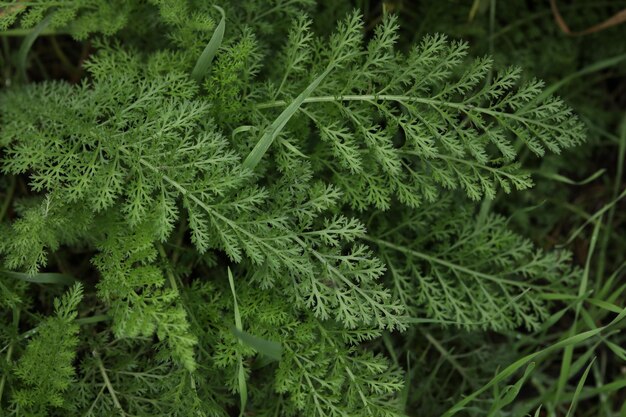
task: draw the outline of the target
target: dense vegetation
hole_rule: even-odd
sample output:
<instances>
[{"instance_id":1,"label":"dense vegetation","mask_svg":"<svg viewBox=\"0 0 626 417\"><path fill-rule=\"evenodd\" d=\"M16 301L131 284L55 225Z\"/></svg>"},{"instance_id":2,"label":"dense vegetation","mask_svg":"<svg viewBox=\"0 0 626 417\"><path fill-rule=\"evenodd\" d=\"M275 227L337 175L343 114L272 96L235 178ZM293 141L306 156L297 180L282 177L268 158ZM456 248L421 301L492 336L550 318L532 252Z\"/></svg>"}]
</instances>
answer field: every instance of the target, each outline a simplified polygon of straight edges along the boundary
<instances>
[{"instance_id":1,"label":"dense vegetation","mask_svg":"<svg viewBox=\"0 0 626 417\"><path fill-rule=\"evenodd\" d=\"M211 0L83 0L71 1L0 1L0 416L569 416L626 416L626 314L624 176L626 150L626 25L619 25L623 1L543 1ZM617 14L609 25L583 31Z\"/></svg>"}]
</instances>

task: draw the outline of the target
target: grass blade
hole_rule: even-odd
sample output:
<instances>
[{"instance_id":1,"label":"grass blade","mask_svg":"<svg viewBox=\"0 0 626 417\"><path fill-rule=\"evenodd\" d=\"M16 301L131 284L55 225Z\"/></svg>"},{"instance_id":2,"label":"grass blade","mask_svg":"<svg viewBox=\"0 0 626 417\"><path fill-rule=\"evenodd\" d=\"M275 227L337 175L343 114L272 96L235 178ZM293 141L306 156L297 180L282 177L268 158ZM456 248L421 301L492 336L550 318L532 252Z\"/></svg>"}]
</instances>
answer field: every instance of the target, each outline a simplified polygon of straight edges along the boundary
<instances>
[{"instance_id":1,"label":"grass blade","mask_svg":"<svg viewBox=\"0 0 626 417\"><path fill-rule=\"evenodd\" d=\"M279 361L282 356L282 346L280 343L261 338L250 334L235 327L230 327L233 334L240 339L240 341L253 348L258 352L274 360Z\"/></svg>"},{"instance_id":2,"label":"grass blade","mask_svg":"<svg viewBox=\"0 0 626 417\"><path fill-rule=\"evenodd\" d=\"M529 375L531 374L535 367L535 363L531 362L527 367L523 375L515 384L508 386L500 396L496 398L491 408L487 417L491 417L497 415L502 408L508 405L514 401L517 397L523 385L526 381Z\"/></svg>"},{"instance_id":3,"label":"grass blade","mask_svg":"<svg viewBox=\"0 0 626 417\"><path fill-rule=\"evenodd\" d=\"M553 94L562 87L568 83L582 76L596 72L618 65L623 61L626 60L626 54L621 54L598 61L578 71L568 75L557 82L546 87L546 89L535 99L538 101L542 100Z\"/></svg>"},{"instance_id":4,"label":"grass blade","mask_svg":"<svg viewBox=\"0 0 626 417\"><path fill-rule=\"evenodd\" d=\"M246 375L242 357L240 354L238 357L238 385L240 397L240 416L244 415L247 403L247 392ZM235 323L235 329L242 332L242 325L241 316L239 311L233 275L229 267L228 269L228 277L231 290L233 296ZM239 343L242 343L241 338Z\"/></svg>"},{"instance_id":5,"label":"grass blade","mask_svg":"<svg viewBox=\"0 0 626 417\"><path fill-rule=\"evenodd\" d=\"M580 380L579 381L569 408L566 417L573 416L576 407L579 399L580 394L583 388L587 378L590 370L595 360L595 356L587 367Z\"/></svg>"},{"instance_id":6,"label":"grass blade","mask_svg":"<svg viewBox=\"0 0 626 417\"><path fill-rule=\"evenodd\" d=\"M578 186L585 185L604 175L607 170L603 168L590 175L590 176L580 181L576 181L562 175L556 173L546 172L543 170L533 170L532 172L535 174L540 175L548 179L561 182L570 185L574 185Z\"/></svg>"},{"instance_id":7,"label":"grass blade","mask_svg":"<svg viewBox=\"0 0 626 417\"><path fill-rule=\"evenodd\" d=\"M495 385L504 380L535 359L539 357L564 348L568 346L574 346L600 334L604 331L622 321L626 316L626 308L609 323L605 326L583 332L567 338L543 349L527 355L514 362L496 375L485 385L462 399L444 413L441 417L450 417L465 409L466 405L468 404Z\"/></svg>"},{"instance_id":8,"label":"grass blade","mask_svg":"<svg viewBox=\"0 0 626 417\"><path fill-rule=\"evenodd\" d=\"M238 307L238 303L234 283L234 279L230 268L228 268L228 277L231 290L233 297L234 306L234 310L235 326L237 330L242 331L242 323L240 313Z\"/></svg>"},{"instance_id":9,"label":"grass blade","mask_svg":"<svg viewBox=\"0 0 626 417\"><path fill-rule=\"evenodd\" d=\"M225 12L220 6L212 6L215 8L221 13L222 17L212 36L204 50L198 59L191 75L193 79L200 83L204 77L205 77L218 50L222 43L225 31Z\"/></svg>"},{"instance_id":10,"label":"grass blade","mask_svg":"<svg viewBox=\"0 0 626 417\"><path fill-rule=\"evenodd\" d=\"M572 373L570 368L572 363L574 346L570 345L565 348L564 350L559 377L557 381L557 388L555 397L555 401L557 404L565 389L565 387ZM597 221L592 235L584 269L578 292L578 297L582 299L587 290L589 280L589 276L592 258L594 253L598 238L601 224L601 222ZM575 335L582 306L582 301L580 301L576 304L574 321L570 329L570 335Z\"/></svg>"},{"instance_id":11,"label":"grass blade","mask_svg":"<svg viewBox=\"0 0 626 417\"><path fill-rule=\"evenodd\" d=\"M31 48L35 41L38 37L47 27L50 24L53 14L49 14L35 26L33 30L24 38L20 46L17 56L17 60L16 64L18 72L21 76L23 81L27 81L26 67L27 69L27 60L28 54Z\"/></svg>"},{"instance_id":12,"label":"grass blade","mask_svg":"<svg viewBox=\"0 0 626 417\"><path fill-rule=\"evenodd\" d=\"M621 200L626 197L626 188L619 196L608 203L590 217L578 228L572 233L565 243L558 245L559 248L565 247L575 240L574 239L591 223L595 221L612 208Z\"/></svg>"},{"instance_id":13,"label":"grass blade","mask_svg":"<svg viewBox=\"0 0 626 417\"><path fill-rule=\"evenodd\" d=\"M11 271L5 270L0 270L0 275L2 275L21 280L33 283L45 284L49 284L70 285L77 281L72 277L68 275L60 273L40 273L33 275L25 273Z\"/></svg>"},{"instance_id":14,"label":"grass blade","mask_svg":"<svg viewBox=\"0 0 626 417\"><path fill-rule=\"evenodd\" d=\"M322 74L313 80L305 90L300 93L296 98L274 121L264 133L262 137L244 161L243 167L251 170L256 167L274 140L279 134L307 97L309 97L331 70L332 66L325 70Z\"/></svg>"}]
</instances>

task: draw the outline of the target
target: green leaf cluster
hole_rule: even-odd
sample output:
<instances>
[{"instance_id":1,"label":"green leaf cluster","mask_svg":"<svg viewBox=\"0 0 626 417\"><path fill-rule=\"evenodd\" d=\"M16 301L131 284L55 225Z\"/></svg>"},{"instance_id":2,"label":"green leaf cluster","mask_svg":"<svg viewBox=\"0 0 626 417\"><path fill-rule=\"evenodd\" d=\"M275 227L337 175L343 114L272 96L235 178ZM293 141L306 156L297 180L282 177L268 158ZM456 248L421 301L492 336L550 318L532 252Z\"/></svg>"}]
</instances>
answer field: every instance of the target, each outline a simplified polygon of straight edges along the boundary
<instances>
[{"instance_id":1,"label":"green leaf cluster","mask_svg":"<svg viewBox=\"0 0 626 417\"><path fill-rule=\"evenodd\" d=\"M473 353L482 335L538 334L553 317L555 299L574 294L582 275L568 251L542 249L510 227L507 217L489 211L488 203L501 194L528 189L534 182L520 161L527 152L540 157L582 144L586 128L562 99L544 93L544 82L523 76L519 67L496 68L491 57L470 58L468 44L439 34L427 35L410 47L403 40L398 17L387 13L370 32L360 11L348 12L330 33L320 11L332 3L306 0L168 1L85 1L67 3L42 1L1 4L0 31L14 37L52 15L47 37L68 33L81 42L89 38L89 53L77 82L50 79L8 85L0 93L0 191L7 200L0 217L0 356L0 406L11 416L103 415L174 416L409 416L415 394L426 401L432 393L430 378L450 365L465 376L452 399L456 402L476 388L452 355L446 364L429 364L422 376L410 361L422 353L424 337L441 352L457 349L477 364L487 355ZM495 365L475 378L481 383L511 357L494 347ZM513 401L510 395L497 393L496 411ZM439 411L454 405L437 398ZM467 336L461 343L450 335L457 331ZM64 290L69 275L79 282ZM427 384L416 388L414 380L423 377ZM35 81L37 73L32 66L27 75Z\"/></svg>"}]
</instances>

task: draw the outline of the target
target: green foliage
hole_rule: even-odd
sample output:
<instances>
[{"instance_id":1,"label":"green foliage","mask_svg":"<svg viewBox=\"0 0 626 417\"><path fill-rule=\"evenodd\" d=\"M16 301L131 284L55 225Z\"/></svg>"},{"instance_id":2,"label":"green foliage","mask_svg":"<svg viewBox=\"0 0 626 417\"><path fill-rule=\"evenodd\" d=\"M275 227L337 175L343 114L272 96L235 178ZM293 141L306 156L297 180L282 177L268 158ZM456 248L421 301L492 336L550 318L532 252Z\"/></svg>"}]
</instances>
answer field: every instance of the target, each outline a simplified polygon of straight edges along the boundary
<instances>
[{"instance_id":1,"label":"green foliage","mask_svg":"<svg viewBox=\"0 0 626 417\"><path fill-rule=\"evenodd\" d=\"M57 9L58 2L44 0L26 3L18 1L2 2L3 12L0 19L0 29L5 30L10 27L18 20L21 28L33 28L46 14L54 14L51 23L51 28L59 28L72 23L72 30L76 37L83 39L89 34L95 32L100 32L111 35L120 30L126 23L132 8L128 2L121 1L109 2L96 2L88 0L68 3Z\"/></svg>"},{"instance_id":2,"label":"green foliage","mask_svg":"<svg viewBox=\"0 0 626 417\"><path fill-rule=\"evenodd\" d=\"M116 338L126 338L149 337L156 333L159 339L164 345L163 353L183 365L186 369L193 371L196 367L192 348L197 342L195 337L189 333L189 326L184 309L177 302L179 297L176 288L164 288L165 282L162 271L154 264L157 253L153 243L154 235L148 226L140 225L136 233L128 234L120 222L114 220L108 225L106 219L102 219L102 224L106 224L106 236L98 244L99 253L92 260L102 277L98 285L98 294L109 306L109 314L113 317L112 331Z\"/></svg>"},{"instance_id":3,"label":"green foliage","mask_svg":"<svg viewBox=\"0 0 626 417\"><path fill-rule=\"evenodd\" d=\"M28 415L47 415L46 410L51 407L61 407L66 408L71 405L64 395L73 381L75 374L73 363L76 356L76 349L79 343L78 335L79 327L75 322L77 314L76 309L83 296L83 287L77 283L61 298L54 299L54 316L47 318L38 325L35 335L29 342L14 370L15 374L23 385L14 392L13 401L18 412Z\"/></svg>"},{"instance_id":4,"label":"green foliage","mask_svg":"<svg viewBox=\"0 0 626 417\"><path fill-rule=\"evenodd\" d=\"M535 248L531 242L508 229L504 217L492 215L478 220L467 207L454 207L452 200L448 199L414 213L398 213L398 222L390 223L384 216L370 240L378 245L381 256L389 268L392 287L403 302L414 309L416 316L426 315L442 322L470 328L481 328L499 330L523 327L535 330L549 315L539 294L564 291L579 279L580 275L570 267L571 256L568 252L556 251L547 253ZM439 217L441 212L449 213L444 217Z\"/></svg>"},{"instance_id":5,"label":"green foliage","mask_svg":"<svg viewBox=\"0 0 626 417\"><path fill-rule=\"evenodd\" d=\"M275 76L281 82L267 84L259 94L269 102L254 105L263 112L249 124L262 125L267 116L264 110L283 106L328 65L333 68L316 89L315 95L304 100L301 117L317 131L321 140L311 151L310 160L316 170L333 173L333 182L340 184L350 205L361 210L373 205L384 210L389 208L394 197L404 204L417 208L423 201L431 203L438 198L439 189L463 189L470 198L477 200L484 196L494 198L498 186L509 192L528 188L533 183L515 160L517 141L524 143L534 154L543 155L546 149L558 153L561 149L579 144L584 136L581 124L561 100L551 97L538 99L543 83L534 79L515 88L520 72L518 68L506 68L487 85L483 81L492 68L492 61L486 57L466 63L467 43L449 42L444 35L427 36L406 55L395 51L398 25L392 16L377 27L373 39L362 47L360 17L353 13L339 28L339 34L330 39L329 45L314 42L306 33L309 25L306 20L297 21L290 34L287 49L278 68L287 70ZM304 68L312 68L308 77L302 73Z\"/></svg>"},{"instance_id":6,"label":"green foliage","mask_svg":"<svg viewBox=\"0 0 626 417\"><path fill-rule=\"evenodd\" d=\"M467 405L467 415L526 415L541 404L516 400L531 381L540 392L551 364L529 363L566 347L557 391L546 399L553 416L569 396L566 382L592 360L587 356L571 364L567 353L621 325L619 274L595 288L597 298L588 297L589 267L577 268L571 252L525 238L514 215L505 218L508 202L520 200L533 183L527 157L550 159L584 142L587 128L563 100L546 92L543 82L488 57L474 57L468 43L439 34L426 35L413 45L407 42L404 9L386 3L381 17L372 14L379 2L288 0L185 1L169 0L109 2L86 0L73 2L21 1L0 4L4 88L0 92L0 204L0 410L8 416L191 416L451 416ZM13 38L25 35L43 19L51 19L27 57L15 64ZM571 309L575 324L568 333L550 337L549 332ZM584 380L597 377L597 361L589 364L571 399L585 398ZM327 17L340 10L348 14L336 23ZM70 62L77 43L83 46L83 55ZM618 345L602 338L608 349L623 354ZM52 44L53 64L45 42Z\"/></svg>"}]
</instances>

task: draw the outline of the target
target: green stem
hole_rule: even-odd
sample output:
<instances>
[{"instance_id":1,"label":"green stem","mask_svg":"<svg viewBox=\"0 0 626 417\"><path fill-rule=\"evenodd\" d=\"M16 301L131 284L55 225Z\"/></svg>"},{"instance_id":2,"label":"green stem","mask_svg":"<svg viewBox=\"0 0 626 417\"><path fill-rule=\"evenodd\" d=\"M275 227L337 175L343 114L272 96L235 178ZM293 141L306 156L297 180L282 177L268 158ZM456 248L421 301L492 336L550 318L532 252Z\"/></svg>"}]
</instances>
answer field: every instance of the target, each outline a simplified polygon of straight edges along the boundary
<instances>
[{"instance_id":1,"label":"green stem","mask_svg":"<svg viewBox=\"0 0 626 417\"><path fill-rule=\"evenodd\" d=\"M499 284L505 284L519 287L536 288L536 285L526 282L520 282L496 276L467 268L461 265L450 262L440 258L431 256L421 252L417 251L366 235L361 235L362 238L378 245L392 249L421 259L433 264L437 264L456 271L495 282Z\"/></svg>"},{"instance_id":2,"label":"green stem","mask_svg":"<svg viewBox=\"0 0 626 417\"><path fill-rule=\"evenodd\" d=\"M104 381L105 385L111 396L114 404L115 408L117 408L122 416L127 416L123 409L118 399L115 391L108 376L105 368L103 364L97 351L93 350L93 356L94 356L102 377Z\"/></svg>"},{"instance_id":3,"label":"green stem","mask_svg":"<svg viewBox=\"0 0 626 417\"><path fill-rule=\"evenodd\" d=\"M178 261L181 254L181 249L183 246L183 242L185 234L188 224L185 211L183 211L180 218L179 222L179 226L174 240L174 244L172 256L171 261L172 265L176 265Z\"/></svg>"},{"instance_id":4,"label":"green stem","mask_svg":"<svg viewBox=\"0 0 626 417\"><path fill-rule=\"evenodd\" d=\"M72 71L72 72L77 70L76 69L62 49L59 44L56 38L57 37L52 37L50 40L54 51L57 56L63 65L68 68Z\"/></svg>"},{"instance_id":5,"label":"green stem","mask_svg":"<svg viewBox=\"0 0 626 417\"><path fill-rule=\"evenodd\" d=\"M166 263L165 268L166 274L168 278L171 288L178 292L178 286L176 282L176 279L172 271L169 263L169 259L163 245L159 243L157 246L160 255L165 263Z\"/></svg>"},{"instance_id":6,"label":"green stem","mask_svg":"<svg viewBox=\"0 0 626 417\"><path fill-rule=\"evenodd\" d=\"M435 348L442 355L443 359L450 363L455 370L462 376L464 381L468 381L472 380L468 376L464 369L461 365L447 349L435 338L428 332L423 333L426 338Z\"/></svg>"},{"instance_id":7,"label":"green stem","mask_svg":"<svg viewBox=\"0 0 626 417\"><path fill-rule=\"evenodd\" d=\"M32 32L32 28L25 29L21 28L17 28L15 29L10 29L0 32L0 36L13 37L22 37L26 36ZM69 34L69 31L61 31L54 29L48 29L41 32L38 36L52 36L65 34Z\"/></svg>"},{"instance_id":8,"label":"green stem","mask_svg":"<svg viewBox=\"0 0 626 417\"><path fill-rule=\"evenodd\" d=\"M524 117L513 113L509 113L476 106L469 104L444 101L419 97L414 97L402 95L373 94L375 95L350 95L309 97L304 99L301 104L350 101L366 101L370 102L385 101L389 101L396 102L402 105L409 103L415 103L428 105L434 107L440 106L452 108L465 112L474 111L495 117L501 117L515 120L519 122L532 124L550 130L554 130L555 126L535 120ZM286 100L278 100L276 101L262 103L255 106L258 110L287 106Z\"/></svg>"},{"instance_id":9,"label":"green stem","mask_svg":"<svg viewBox=\"0 0 626 417\"><path fill-rule=\"evenodd\" d=\"M74 324L75 323L79 325L84 325L107 321L111 320L111 317L107 315L94 315L96 316L87 317L79 319L74 320ZM20 334L17 338L17 340L23 340L28 338L34 335L37 331L39 327L35 327L25 332Z\"/></svg>"},{"instance_id":10,"label":"green stem","mask_svg":"<svg viewBox=\"0 0 626 417\"><path fill-rule=\"evenodd\" d=\"M1 407L3 393L7 377L8 371L2 375L0 382L0 405ZM19 323L20 310L13 309L13 324L17 331ZM10 343L7 353L6 360L7 364L10 364L12 357L14 344L15 340Z\"/></svg>"},{"instance_id":11,"label":"green stem","mask_svg":"<svg viewBox=\"0 0 626 417\"><path fill-rule=\"evenodd\" d=\"M3 220L10 206L15 191L16 185L16 180L14 176L10 176L10 184L4 201L1 207L0 208L0 223Z\"/></svg>"},{"instance_id":12,"label":"green stem","mask_svg":"<svg viewBox=\"0 0 626 417\"><path fill-rule=\"evenodd\" d=\"M1 404L2 398L5 385L6 379L8 372L7 372L2 375L2 377L0 381L0 406ZM11 343L8 349L6 360L9 364L12 358L13 348L13 343Z\"/></svg>"},{"instance_id":13,"label":"green stem","mask_svg":"<svg viewBox=\"0 0 626 417\"><path fill-rule=\"evenodd\" d=\"M599 289L603 281L606 267L606 257L613 228L613 224L617 205L616 204L611 207L608 214L606 223L607 227L602 239L600 246L599 260L597 265L596 274L597 284L595 289ZM626 116L622 119L621 126L621 130L619 138L618 150L617 167L613 187L612 198L614 202L619 195L624 171L624 167L626 156Z\"/></svg>"},{"instance_id":14,"label":"green stem","mask_svg":"<svg viewBox=\"0 0 626 417\"><path fill-rule=\"evenodd\" d=\"M237 223L221 214L209 205L203 201L179 183L175 181L144 159L142 157L139 162L154 172L159 174L163 180L171 185L185 197L192 201L205 211L209 215L223 222L234 231L239 234L246 236L257 241L259 245L264 247L270 252L279 257L284 259L284 255L278 250L264 240L260 239L246 228L239 225ZM124 151L128 154L130 154L128 151Z\"/></svg>"}]
</instances>

